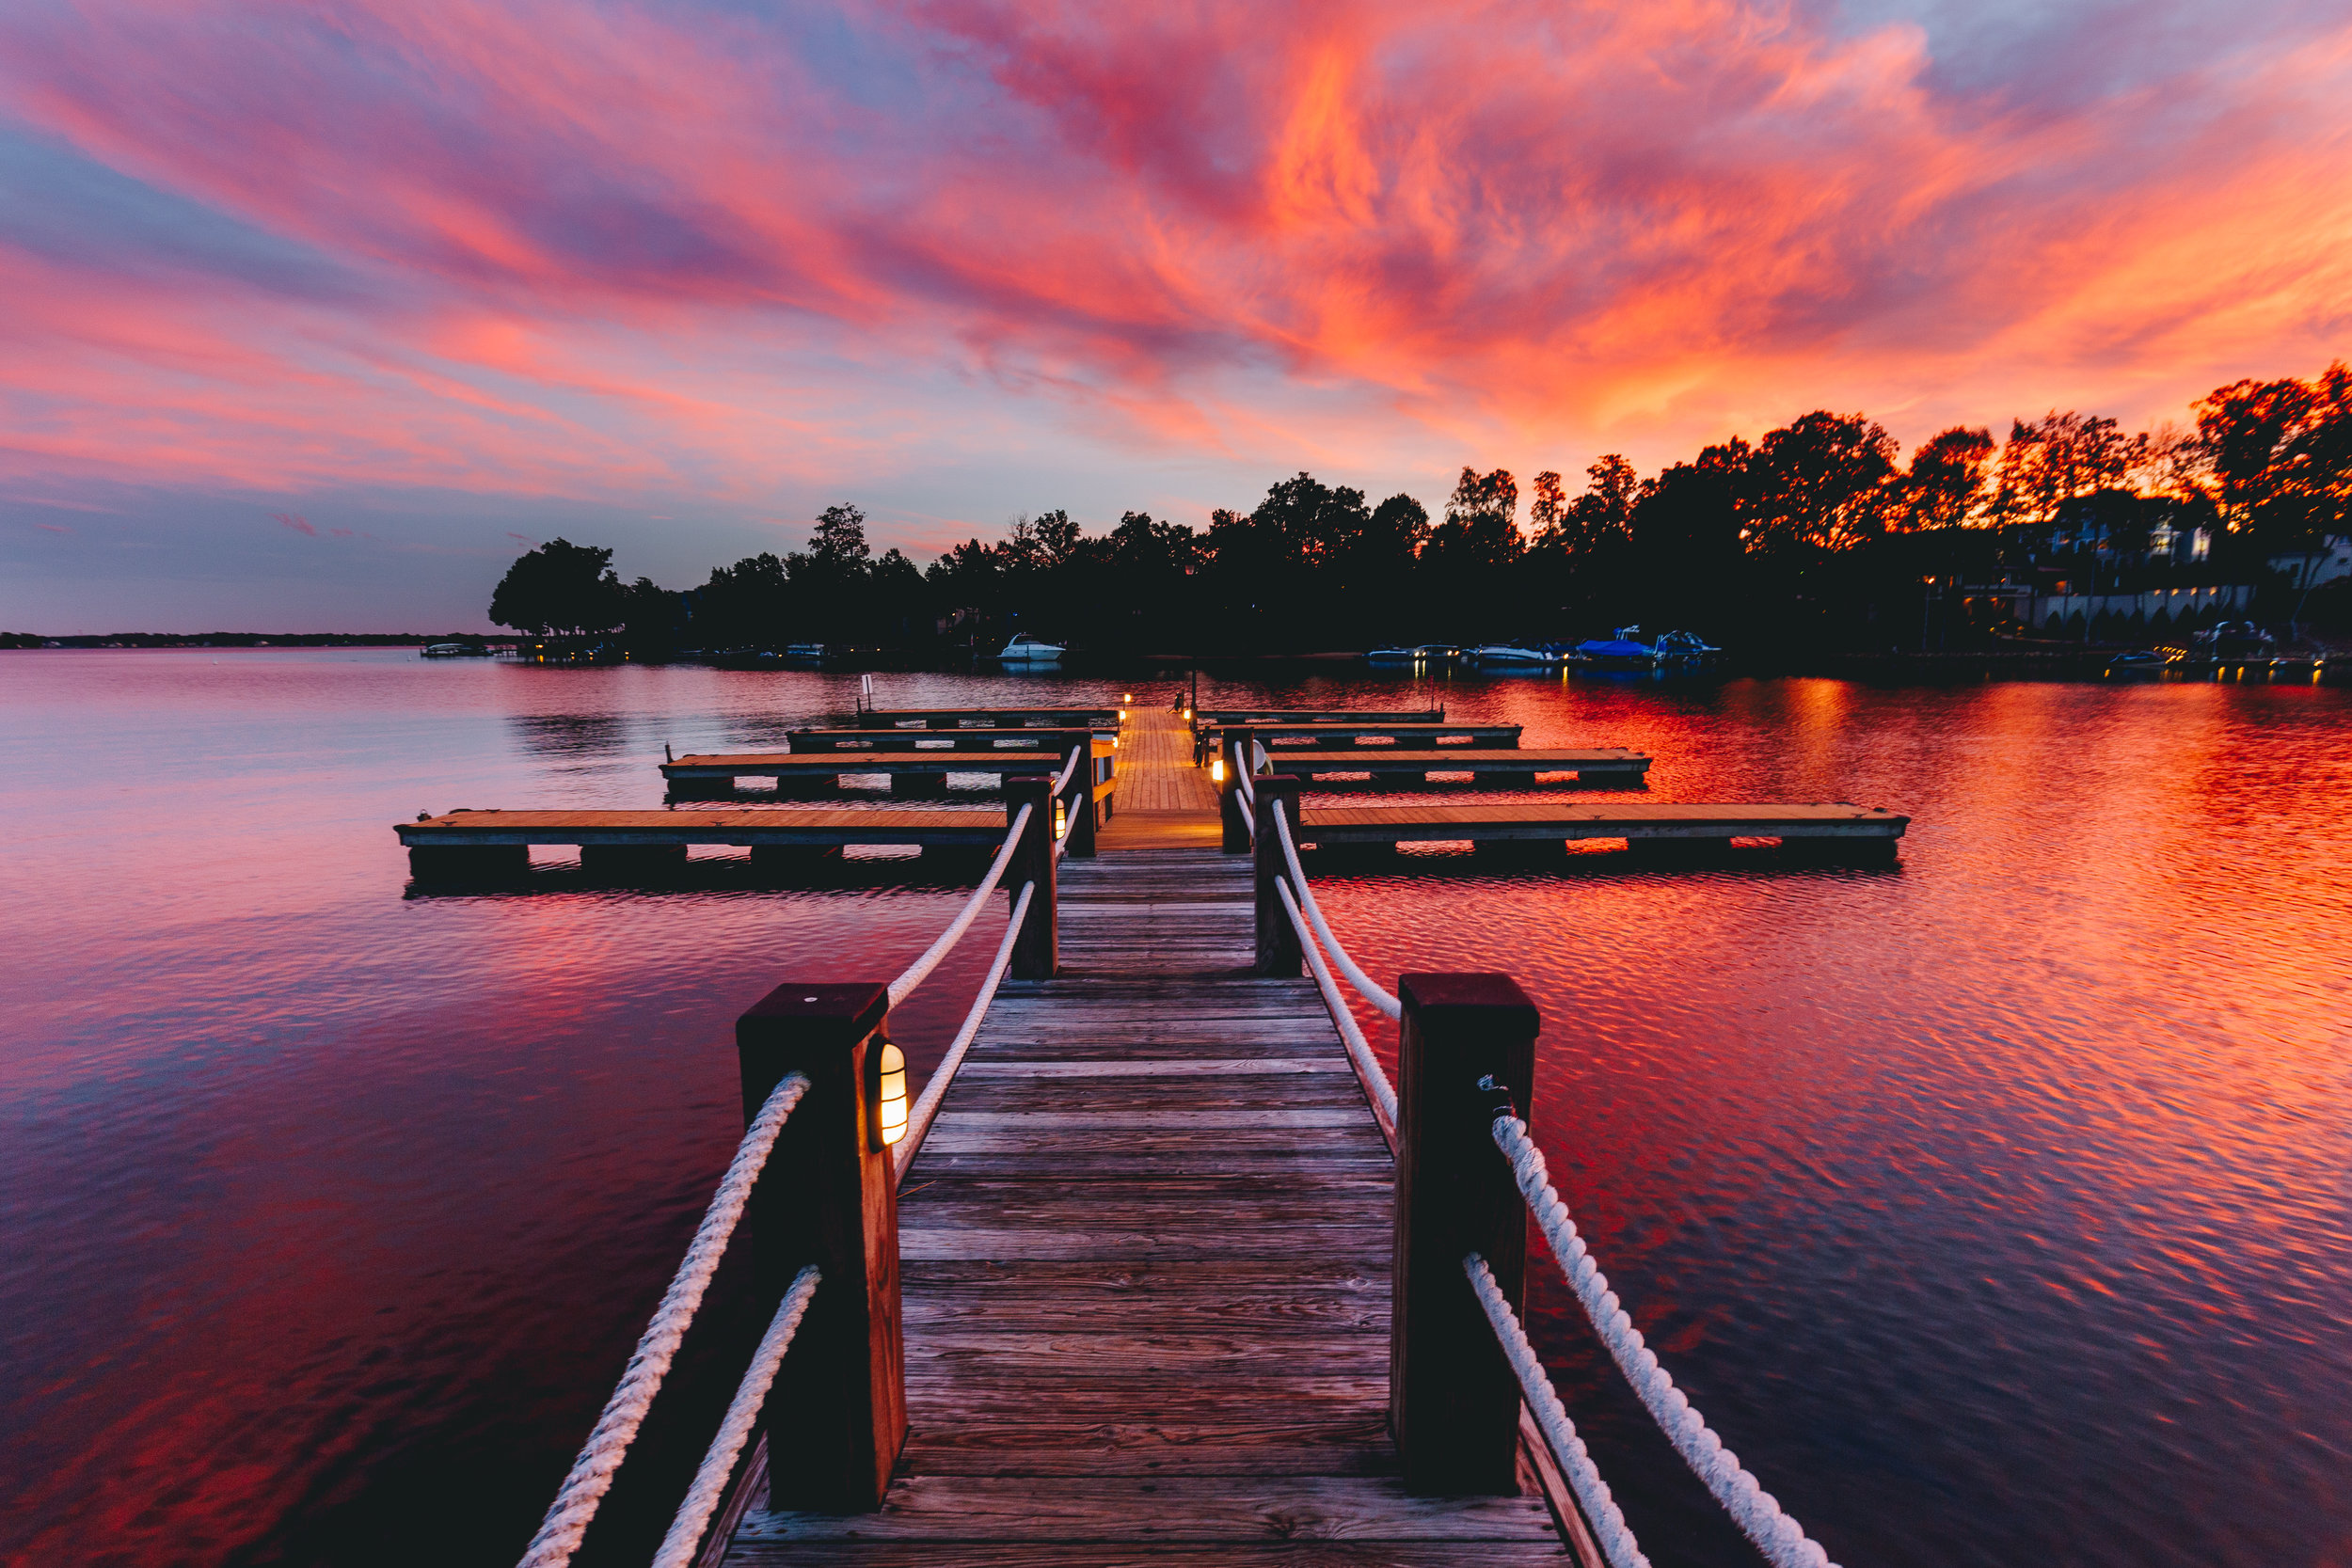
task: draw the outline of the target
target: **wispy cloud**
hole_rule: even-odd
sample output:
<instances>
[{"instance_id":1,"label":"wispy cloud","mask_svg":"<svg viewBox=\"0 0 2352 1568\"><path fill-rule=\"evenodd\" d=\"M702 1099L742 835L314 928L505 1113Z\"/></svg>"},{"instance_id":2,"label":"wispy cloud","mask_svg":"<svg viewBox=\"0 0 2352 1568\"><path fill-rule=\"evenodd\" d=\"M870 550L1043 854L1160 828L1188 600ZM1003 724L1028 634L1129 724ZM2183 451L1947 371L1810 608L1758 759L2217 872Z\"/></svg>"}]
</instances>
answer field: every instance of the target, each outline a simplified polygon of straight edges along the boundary
<instances>
[{"instance_id":1,"label":"wispy cloud","mask_svg":"<svg viewBox=\"0 0 2352 1568\"><path fill-rule=\"evenodd\" d=\"M283 513L272 513L270 516L281 526L290 531L310 537L317 537L318 530L301 515Z\"/></svg>"},{"instance_id":2,"label":"wispy cloud","mask_svg":"<svg viewBox=\"0 0 2352 1568\"><path fill-rule=\"evenodd\" d=\"M0 172L37 198L0 214L0 294L30 305L0 315L0 476L128 475L165 484L697 499L771 515L778 488L850 484L1025 446L1226 465L1391 466L1399 450L1574 467L1602 445L1664 453L1820 404L1870 408L1908 434L2074 402L2155 418L2224 376L2312 370L2344 346L2352 274L2352 18L2308 0L2219 17L2187 5L2004 12L1772 3L1241 5L1091 10L1030 0L917 0L876 9L344 0L295 10L223 0L28 1L0 16L0 110L20 127Z\"/></svg>"}]
</instances>

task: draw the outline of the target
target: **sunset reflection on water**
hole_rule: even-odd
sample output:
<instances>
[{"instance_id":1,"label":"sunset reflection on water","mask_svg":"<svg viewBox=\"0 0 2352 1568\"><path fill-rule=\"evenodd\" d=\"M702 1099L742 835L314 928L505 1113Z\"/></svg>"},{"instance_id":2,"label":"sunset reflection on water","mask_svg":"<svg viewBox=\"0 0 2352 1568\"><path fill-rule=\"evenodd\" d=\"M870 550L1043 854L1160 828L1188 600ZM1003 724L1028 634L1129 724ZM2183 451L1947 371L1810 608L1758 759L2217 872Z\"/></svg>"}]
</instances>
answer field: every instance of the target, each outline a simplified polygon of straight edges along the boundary
<instances>
[{"instance_id":1,"label":"sunset reflection on water","mask_svg":"<svg viewBox=\"0 0 2352 1568\"><path fill-rule=\"evenodd\" d=\"M2347 1235L2352 953L2352 702L2313 688L2019 684L1895 690L1811 679L1688 687L1525 680L1447 686L1452 715L1525 723L1527 745L1630 745L1655 753L1650 800L1853 800L1914 816L1895 868L1798 868L1763 850L1708 869L1643 870L1606 851L1506 871L1433 856L1402 874L1317 870L1326 910L1374 974L1461 967L1512 972L1545 1011L1534 1119L1559 1184L1637 1321L1726 1440L1844 1562L2332 1563L2351 1555L2352 1235ZM733 1017L780 978L883 977L929 942L961 895L913 863L783 895L708 874L664 893L592 889L556 869L520 895L409 896L390 823L451 805L654 804L660 749L770 747L794 721L851 705L855 676L427 665L404 653L6 655L0 687L20 740L5 791L22 832L1 874L10 965L0 1230L0 1444L11 1454L0 1556L29 1562L511 1561L667 1276L734 1139ZM1657 1562L1743 1560L1585 1345L1565 1291L1537 1288L1534 1319L1571 1405ZM946 1042L992 945L986 923L902 1018L918 1069ZM908 706L1121 686L896 675L876 678ZM1404 683L1297 682L1202 698L1397 705ZM747 1324L724 1301L700 1364L711 1370Z\"/></svg>"}]
</instances>

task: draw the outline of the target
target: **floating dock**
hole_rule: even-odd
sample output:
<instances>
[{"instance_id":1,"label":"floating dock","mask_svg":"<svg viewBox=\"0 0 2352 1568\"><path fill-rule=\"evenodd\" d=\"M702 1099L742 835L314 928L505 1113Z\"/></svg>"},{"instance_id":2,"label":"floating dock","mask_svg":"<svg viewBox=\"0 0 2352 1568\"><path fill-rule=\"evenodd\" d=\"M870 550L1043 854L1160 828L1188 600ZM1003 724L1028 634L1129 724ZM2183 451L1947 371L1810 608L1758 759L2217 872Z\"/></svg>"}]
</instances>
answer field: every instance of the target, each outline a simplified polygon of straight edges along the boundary
<instances>
[{"instance_id":1,"label":"floating dock","mask_svg":"<svg viewBox=\"0 0 2352 1568\"><path fill-rule=\"evenodd\" d=\"M1366 747L1339 752L1269 750L1269 763L1277 770L1305 779L1314 790L1463 788L1464 781L1450 779L1431 783L1430 774L1470 774L1469 787L1483 789L1523 789L1536 787L1548 776L1586 787L1634 788L1643 787L1652 760L1647 754L1624 749L1575 750L1449 748L1445 750L1379 749Z\"/></svg>"},{"instance_id":2,"label":"floating dock","mask_svg":"<svg viewBox=\"0 0 2352 1568\"><path fill-rule=\"evenodd\" d=\"M934 750L716 753L689 754L659 765L674 800L724 799L739 790L745 778L771 778L780 794L803 795L836 793L844 777L888 776L894 795L934 795L947 791L950 777L988 777L1001 782L1007 776L1058 772L1067 756L1046 748L1002 748L991 752ZM1117 752L1111 739L1091 739L1092 775L1097 800L1108 803L1115 786Z\"/></svg>"},{"instance_id":3,"label":"floating dock","mask_svg":"<svg viewBox=\"0 0 2352 1568\"><path fill-rule=\"evenodd\" d=\"M930 730L919 734L871 729L823 728L789 731L785 737L789 751L796 752L848 751L892 752L901 750L934 750L957 752L986 752L1023 749L1066 753L1091 738L1110 739L1119 733L1115 722L1102 727L977 727L955 730Z\"/></svg>"},{"instance_id":4,"label":"floating dock","mask_svg":"<svg viewBox=\"0 0 2352 1568\"><path fill-rule=\"evenodd\" d=\"M1633 801L1594 806L1515 803L1304 808L1299 812L1301 840L1319 846L1391 846L1411 842L1534 843L1620 838L1635 845L1725 843L1734 839L1770 839L1814 844L1827 850L1844 845L1867 853L1891 854L1910 819L1883 808L1837 803L1771 805Z\"/></svg>"},{"instance_id":5,"label":"floating dock","mask_svg":"<svg viewBox=\"0 0 2352 1568\"><path fill-rule=\"evenodd\" d=\"M1298 723L1323 725L1442 722L1447 711L1440 706L1421 709L1402 710L1334 709L1302 707L1253 709L1200 709L1194 712L1195 728L1232 724Z\"/></svg>"},{"instance_id":6,"label":"floating dock","mask_svg":"<svg viewBox=\"0 0 2352 1568\"><path fill-rule=\"evenodd\" d=\"M1095 705L1025 706L978 708L865 709L852 716L858 725L871 730L908 727L946 730L973 727L1061 726L1068 727L1116 725L1122 705L1111 704Z\"/></svg>"}]
</instances>

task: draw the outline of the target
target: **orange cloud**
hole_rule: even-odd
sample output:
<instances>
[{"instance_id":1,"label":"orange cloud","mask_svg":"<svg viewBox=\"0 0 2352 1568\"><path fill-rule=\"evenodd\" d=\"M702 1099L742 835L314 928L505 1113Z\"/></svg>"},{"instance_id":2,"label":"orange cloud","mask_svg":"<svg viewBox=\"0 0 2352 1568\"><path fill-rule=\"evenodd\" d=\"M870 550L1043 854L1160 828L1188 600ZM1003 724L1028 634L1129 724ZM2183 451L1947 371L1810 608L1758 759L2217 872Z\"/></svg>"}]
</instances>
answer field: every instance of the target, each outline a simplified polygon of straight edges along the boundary
<instances>
[{"instance_id":1,"label":"orange cloud","mask_svg":"<svg viewBox=\"0 0 2352 1568\"><path fill-rule=\"evenodd\" d=\"M102 10L28 5L0 21L0 105L59 149L45 230L0 229L0 403L12 416L5 472L134 474L162 483L422 485L533 495L691 494L754 508L785 484L866 483L914 461L1035 444L1251 466L1444 467L1476 455L1570 469L1605 446L1660 460L1818 405L1868 408L1909 436L2067 403L2158 419L2222 378L2312 369L2341 351L2352 274L2352 22L2317 5L2221 25L2150 17L2134 48L2049 17L1847 24L1831 8L1679 0L1655 7L1217 4L1141 13L958 0L806 20L689 8L479 7L357 0L305 9L132 0ZM141 228L111 181L204 221Z\"/></svg>"}]
</instances>

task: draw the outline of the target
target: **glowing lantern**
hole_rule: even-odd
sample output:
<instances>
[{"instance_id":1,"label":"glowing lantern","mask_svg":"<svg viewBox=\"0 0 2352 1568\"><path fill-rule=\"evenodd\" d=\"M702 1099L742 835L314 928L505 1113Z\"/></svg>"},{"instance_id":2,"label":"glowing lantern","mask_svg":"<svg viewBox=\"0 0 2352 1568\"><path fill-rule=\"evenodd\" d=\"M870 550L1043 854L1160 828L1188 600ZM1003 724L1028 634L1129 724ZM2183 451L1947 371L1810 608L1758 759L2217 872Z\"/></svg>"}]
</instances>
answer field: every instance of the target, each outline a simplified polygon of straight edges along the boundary
<instances>
[{"instance_id":1,"label":"glowing lantern","mask_svg":"<svg viewBox=\"0 0 2352 1568\"><path fill-rule=\"evenodd\" d=\"M1221 752L1211 759L1212 781L1221 784L1224 779L1225 762Z\"/></svg>"},{"instance_id":2,"label":"glowing lantern","mask_svg":"<svg viewBox=\"0 0 2352 1568\"><path fill-rule=\"evenodd\" d=\"M1068 831L1067 800L1063 797L1057 797L1055 802L1054 834L1057 841L1066 836Z\"/></svg>"},{"instance_id":3,"label":"glowing lantern","mask_svg":"<svg viewBox=\"0 0 2352 1568\"><path fill-rule=\"evenodd\" d=\"M908 1126L908 1106L905 1059L901 1051L894 1043L882 1042L878 1053L879 1085L876 1095L877 1133L881 1147L888 1148L902 1140Z\"/></svg>"}]
</instances>

